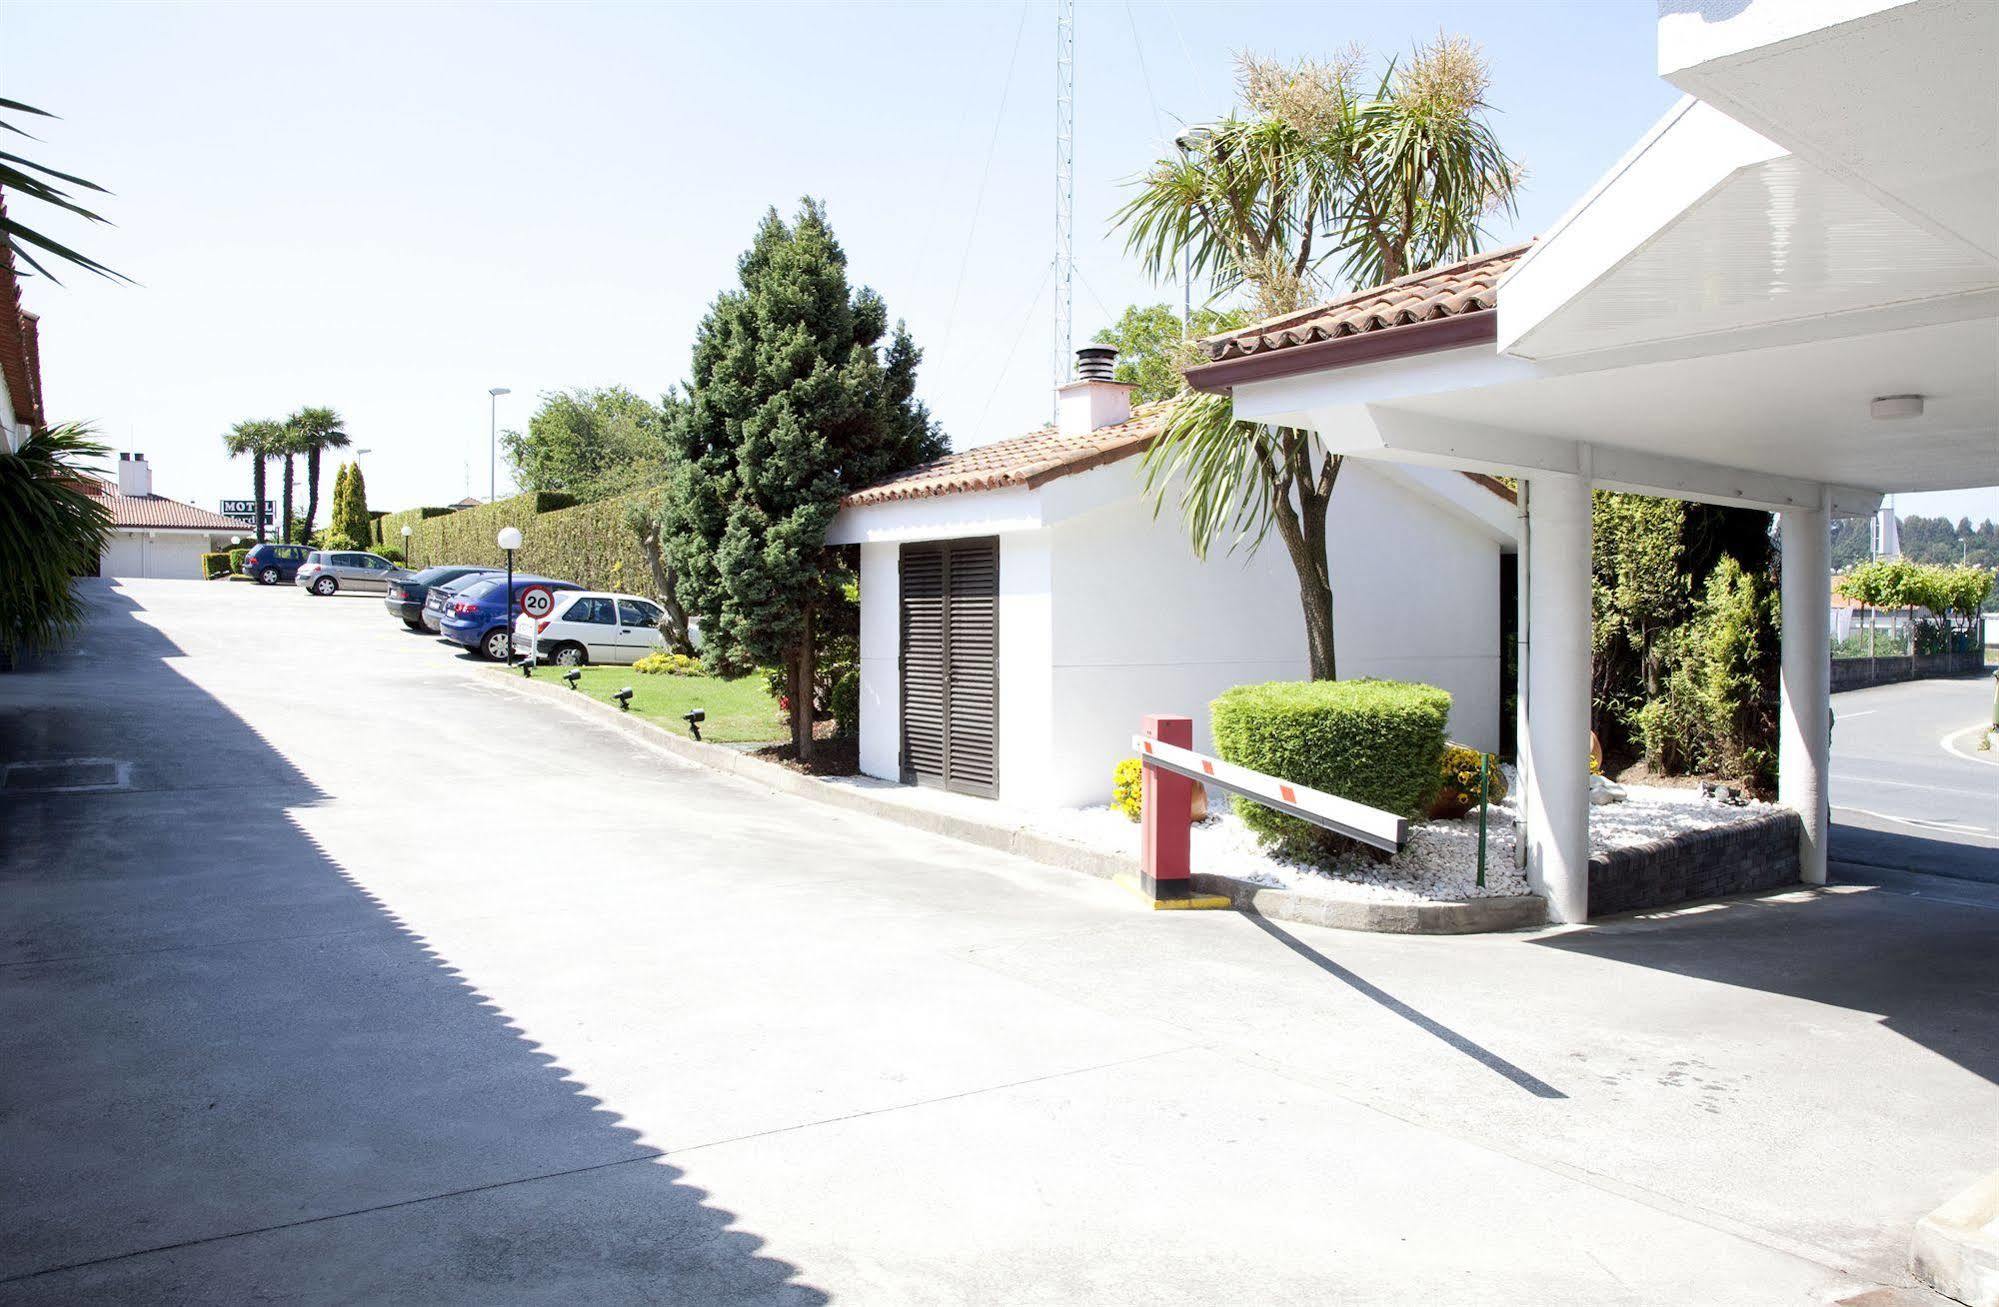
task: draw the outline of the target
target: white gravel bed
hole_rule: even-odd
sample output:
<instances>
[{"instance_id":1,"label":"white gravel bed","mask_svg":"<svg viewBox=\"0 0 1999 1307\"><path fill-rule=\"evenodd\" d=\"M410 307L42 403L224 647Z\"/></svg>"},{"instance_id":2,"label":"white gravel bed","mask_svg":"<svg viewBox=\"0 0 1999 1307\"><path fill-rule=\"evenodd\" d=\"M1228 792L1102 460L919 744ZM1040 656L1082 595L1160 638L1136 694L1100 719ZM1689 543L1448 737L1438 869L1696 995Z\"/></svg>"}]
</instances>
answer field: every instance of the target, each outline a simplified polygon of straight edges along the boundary
<instances>
[{"instance_id":1,"label":"white gravel bed","mask_svg":"<svg viewBox=\"0 0 1999 1307\"><path fill-rule=\"evenodd\" d=\"M1463 819L1424 822L1413 826L1404 852L1380 863L1356 856L1329 868L1288 860L1266 849L1221 800L1218 813L1192 828L1191 855L1195 871L1224 874L1251 883L1321 896L1398 903L1450 902L1529 893L1526 881L1513 865L1514 804L1511 798L1488 811L1485 885L1477 886L1478 821L1475 813ZM1684 832L1728 825L1774 811L1774 804L1731 806L1701 796L1697 789L1631 786L1624 802L1590 808L1591 853L1642 843ZM1106 805L1036 814L1050 832L1107 851L1132 852L1137 849L1138 825Z\"/></svg>"}]
</instances>

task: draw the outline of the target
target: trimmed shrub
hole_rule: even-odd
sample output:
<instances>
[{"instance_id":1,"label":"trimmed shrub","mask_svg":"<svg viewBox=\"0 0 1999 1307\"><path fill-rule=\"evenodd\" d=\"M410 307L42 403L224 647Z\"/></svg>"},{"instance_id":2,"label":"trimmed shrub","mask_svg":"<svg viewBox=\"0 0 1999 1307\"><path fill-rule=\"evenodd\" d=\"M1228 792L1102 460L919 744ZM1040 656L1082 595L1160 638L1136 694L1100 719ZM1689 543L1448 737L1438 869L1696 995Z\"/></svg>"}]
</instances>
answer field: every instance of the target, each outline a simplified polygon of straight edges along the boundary
<instances>
[{"instance_id":1,"label":"trimmed shrub","mask_svg":"<svg viewBox=\"0 0 1999 1307\"><path fill-rule=\"evenodd\" d=\"M405 558L400 548L393 546L379 544L372 547L372 552L396 564L400 565L405 562Z\"/></svg>"},{"instance_id":2,"label":"trimmed shrub","mask_svg":"<svg viewBox=\"0 0 1999 1307\"><path fill-rule=\"evenodd\" d=\"M1413 819L1424 816L1439 790L1451 695L1434 686L1389 681L1359 680L1267 683L1235 687L1211 704L1211 722L1218 755L1232 763ZM1252 832L1292 856L1324 860L1360 846L1320 827L1238 798L1237 811Z\"/></svg>"},{"instance_id":3,"label":"trimmed shrub","mask_svg":"<svg viewBox=\"0 0 1999 1307\"><path fill-rule=\"evenodd\" d=\"M1486 795L1489 803L1497 804L1507 797L1508 788L1497 754L1482 755L1478 750L1447 742L1441 764L1441 788L1429 811L1433 817L1459 816L1477 807L1480 795L1480 767L1482 757L1486 765Z\"/></svg>"},{"instance_id":4,"label":"trimmed shrub","mask_svg":"<svg viewBox=\"0 0 1999 1307\"><path fill-rule=\"evenodd\" d=\"M200 555L200 564L204 579L211 579L228 574L235 569L232 561L233 553L225 550L224 552L206 552Z\"/></svg>"},{"instance_id":5,"label":"trimmed shrub","mask_svg":"<svg viewBox=\"0 0 1999 1307\"><path fill-rule=\"evenodd\" d=\"M250 550L250 547L239 547L228 550L229 570L233 573L241 573Z\"/></svg>"},{"instance_id":6,"label":"trimmed shrub","mask_svg":"<svg viewBox=\"0 0 1999 1307\"><path fill-rule=\"evenodd\" d=\"M1110 806L1136 823L1143 818L1143 764L1138 757L1129 757L1119 761L1113 768L1113 786Z\"/></svg>"},{"instance_id":7,"label":"trimmed shrub","mask_svg":"<svg viewBox=\"0 0 1999 1307\"><path fill-rule=\"evenodd\" d=\"M858 737L860 706L860 682L858 672L851 670L840 677L834 684L830 693L830 709L836 722L837 736L843 739L854 739Z\"/></svg>"}]
</instances>

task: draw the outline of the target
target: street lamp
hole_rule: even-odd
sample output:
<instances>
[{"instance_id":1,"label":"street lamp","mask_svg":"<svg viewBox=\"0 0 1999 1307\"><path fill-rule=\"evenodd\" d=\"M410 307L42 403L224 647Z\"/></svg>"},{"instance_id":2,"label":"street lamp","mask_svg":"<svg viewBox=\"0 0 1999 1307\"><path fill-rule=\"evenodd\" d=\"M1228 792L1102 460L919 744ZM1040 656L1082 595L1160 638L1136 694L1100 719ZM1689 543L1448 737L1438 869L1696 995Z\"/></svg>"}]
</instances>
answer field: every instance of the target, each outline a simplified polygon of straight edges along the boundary
<instances>
[{"instance_id":1,"label":"street lamp","mask_svg":"<svg viewBox=\"0 0 1999 1307\"><path fill-rule=\"evenodd\" d=\"M413 531L412 527L406 524L400 530L403 542L403 549L405 566L410 566L413 562L410 543Z\"/></svg>"},{"instance_id":2,"label":"street lamp","mask_svg":"<svg viewBox=\"0 0 1999 1307\"><path fill-rule=\"evenodd\" d=\"M489 389L491 404L489 427L489 502L497 502L496 452L497 448L497 398L511 393L508 387L495 387Z\"/></svg>"},{"instance_id":3,"label":"street lamp","mask_svg":"<svg viewBox=\"0 0 1999 1307\"><path fill-rule=\"evenodd\" d=\"M514 660L514 553L522 544L522 534L515 526L502 527L497 536L497 544L506 554L507 585L504 609L506 619L507 647L507 664L511 667Z\"/></svg>"}]
</instances>

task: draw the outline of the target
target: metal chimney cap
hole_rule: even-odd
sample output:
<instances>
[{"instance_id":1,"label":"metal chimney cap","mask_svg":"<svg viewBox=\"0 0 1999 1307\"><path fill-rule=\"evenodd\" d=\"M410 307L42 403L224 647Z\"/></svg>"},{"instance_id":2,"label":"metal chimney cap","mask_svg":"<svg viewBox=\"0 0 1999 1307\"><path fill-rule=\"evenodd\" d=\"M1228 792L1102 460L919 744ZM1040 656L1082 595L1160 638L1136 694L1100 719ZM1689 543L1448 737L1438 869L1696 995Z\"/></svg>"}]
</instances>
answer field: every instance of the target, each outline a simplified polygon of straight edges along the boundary
<instances>
[{"instance_id":1,"label":"metal chimney cap","mask_svg":"<svg viewBox=\"0 0 1999 1307\"><path fill-rule=\"evenodd\" d=\"M1104 381L1113 381L1115 362L1118 352L1116 346L1093 344L1076 348L1076 373L1079 380Z\"/></svg>"}]
</instances>

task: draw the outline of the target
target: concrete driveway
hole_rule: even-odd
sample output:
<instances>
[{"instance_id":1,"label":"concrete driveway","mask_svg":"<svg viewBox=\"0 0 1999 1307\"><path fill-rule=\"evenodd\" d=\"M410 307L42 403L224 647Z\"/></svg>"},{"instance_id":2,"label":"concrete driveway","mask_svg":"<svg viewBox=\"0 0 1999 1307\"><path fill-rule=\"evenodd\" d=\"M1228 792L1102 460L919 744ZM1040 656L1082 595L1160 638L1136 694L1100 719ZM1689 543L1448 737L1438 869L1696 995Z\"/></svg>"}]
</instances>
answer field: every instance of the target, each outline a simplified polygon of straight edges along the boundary
<instances>
[{"instance_id":1,"label":"concrete driveway","mask_svg":"<svg viewBox=\"0 0 1999 1307\"><path fill-rule=\"evenodd\" d=\"M14 768L0 799L0 1301L1148 1303L1788 1303L1928 1301L1902 1270L1909 1229L1921 1214L1995 1163L1999 889L1962 881L1950 901L1858 884L1564 932L1447 940L1344 934L1226 914L1145 914L1109 885L768 793L682 764L495 683L493 676L386 618L379 603L225 584L138 582L95 589L92 621L74 654L0 679L0 761L104 760L59 771Z\"/></svg>"}]
</instances>

